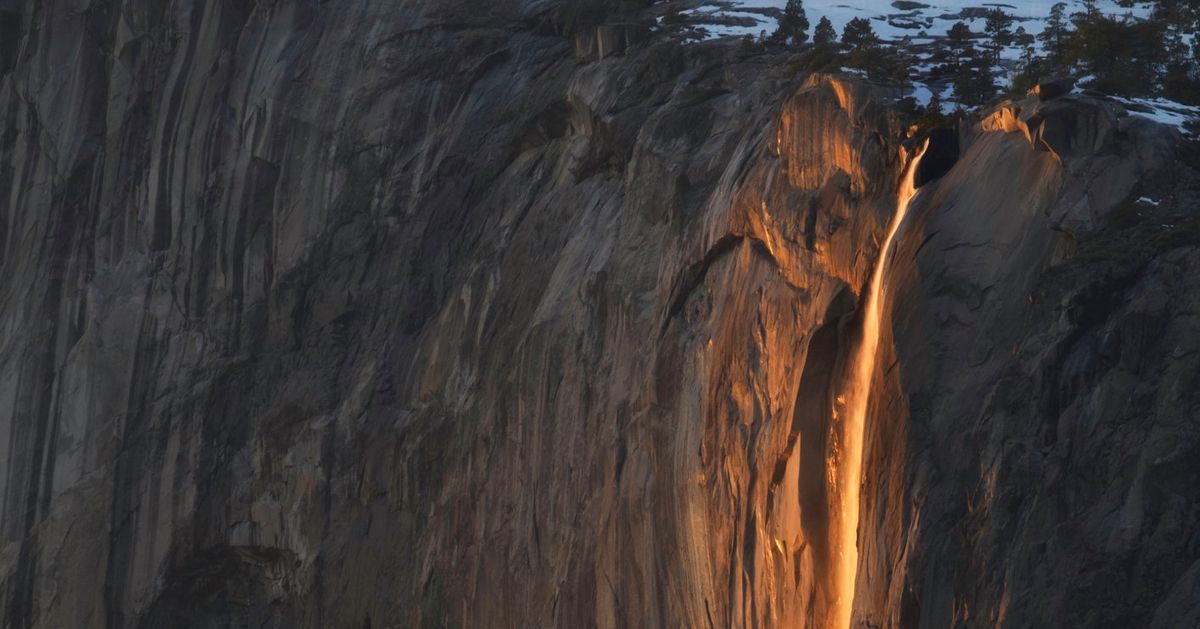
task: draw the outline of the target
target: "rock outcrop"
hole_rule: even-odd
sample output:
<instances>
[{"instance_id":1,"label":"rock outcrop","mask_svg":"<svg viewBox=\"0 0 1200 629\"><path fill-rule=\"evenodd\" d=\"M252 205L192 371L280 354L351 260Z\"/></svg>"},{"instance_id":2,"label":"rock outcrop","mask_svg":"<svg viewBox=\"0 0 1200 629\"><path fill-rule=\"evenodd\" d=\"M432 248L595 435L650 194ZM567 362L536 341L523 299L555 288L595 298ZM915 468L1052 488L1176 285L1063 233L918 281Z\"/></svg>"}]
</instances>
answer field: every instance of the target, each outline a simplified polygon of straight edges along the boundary
<instances>
[{"instance_id":1,"label":"rock outcrop","mask_svg":"<svg viewBox=\"0 0 1200 629\"><path fill-rule=\"evenodd\" d=\"M0 5L0 188L0 591L6 628L810 626L828 603L826 440L858 329L857 307L895 201L903 135L884 91L842 76L795 76L788 61L718 41L687 46L655 38L639 19L568 29L554 2L153 3L56 1ZM939 133L940 166L928 172L899 236L869 418L856 618L873 627L1173 626L1200 613L1200 533L1197 303L1197 173L1173 161L1174 136L1088 96L1007 105L963 135Z\"/></svg>"},{"instance_id":2,"label":"rock outcrop","mask_svg":"<svg viewBox=\"0 0 1200 629\"><path fill-rule=\"evenodd\" d=\"M1117 208L1073 236L1057 226L1064 205L1074 206L1078 174L1028 146L1021 134L991 133L974 142L955 169L925 192L926 219L908 240L913 265L895 315L895 359L900 381L894 403L907 406L907 497L914 509L906 545L917 557L907 582L922 626L986 626L1171 627L1196 617L1196 598L1183 602L1196 587L1195 511L1199 495L1179 483L1194 476L1200 424L1195 421L1197 356L1192 310L1199 286L1182 272L1196 257L1196 175L1191 169L1160 162L1158 172L1140 172L1124 198L1103 199ZM1160 136L1161 127L1133 124L1115 140L1137 146ZM1136 154L1081 156L1080 170L1093 173L1110 158L1138 160Z\"/></svg>"},{"instance_id":3,"label":"rock outcrop","mask_svg":"<svg viewBox=\"0 0 1200 629\"><path fill-rule=\"evenodd\" d=\"M1119 104L1087 96L1063 96L1044 103L1034 99L1001 105L985 116L980 125L983 131L1011 133L1019 131L1033 149L1050 153L1064 168L1067 179L1052 214L1054 228L1073 233L1091 231L1110 222L1114 211L1131 201L1133 192L1155 173L1165 170L1174 160L1173 146L1179 141L1173 129L1139 118L1130 118Z\"/></svg>"}]
</instances>

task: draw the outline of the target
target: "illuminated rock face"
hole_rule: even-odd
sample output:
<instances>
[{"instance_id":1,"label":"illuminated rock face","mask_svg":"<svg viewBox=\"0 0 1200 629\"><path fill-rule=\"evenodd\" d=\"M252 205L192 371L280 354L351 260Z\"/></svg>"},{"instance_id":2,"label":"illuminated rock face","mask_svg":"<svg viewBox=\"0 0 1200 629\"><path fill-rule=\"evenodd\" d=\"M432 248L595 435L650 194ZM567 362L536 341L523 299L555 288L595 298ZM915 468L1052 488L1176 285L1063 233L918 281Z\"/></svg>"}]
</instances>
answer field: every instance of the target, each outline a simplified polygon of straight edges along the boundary
<instances>
[{"instance_id":1,"label":"illuminated rock face","mask_svg":"<svg viewBox=\"0 0 1200 629\"><path fill-rule=\"evenodd\" d=\"M542 4L351 1L332 3L42 3L0 14L20 34L15 65L0 68L0 361L0 585L5 627L532 627L814 626L831 602L826 437L862 323L856 309L896 203L901 129L875 88L841 78L794 76L786 59L741 57L736 45L681 48L614 27L566 38ZM1184 219L1196 175L1173 162L1161 130L1121 117L1099 155L1079 148L1091 137L1064 97L1046 120L1071 120L1071 133L1042 135L1073 152L1064 162L1030 144L1011 110L986 128L963 129L961 158L922 188L897 234L866 419L855 618L886 627L1178 625L1195 617L1197 472L1197 248ZM1160 200L1128 212L1110 195Z\"/></svg>"}]
</instances>

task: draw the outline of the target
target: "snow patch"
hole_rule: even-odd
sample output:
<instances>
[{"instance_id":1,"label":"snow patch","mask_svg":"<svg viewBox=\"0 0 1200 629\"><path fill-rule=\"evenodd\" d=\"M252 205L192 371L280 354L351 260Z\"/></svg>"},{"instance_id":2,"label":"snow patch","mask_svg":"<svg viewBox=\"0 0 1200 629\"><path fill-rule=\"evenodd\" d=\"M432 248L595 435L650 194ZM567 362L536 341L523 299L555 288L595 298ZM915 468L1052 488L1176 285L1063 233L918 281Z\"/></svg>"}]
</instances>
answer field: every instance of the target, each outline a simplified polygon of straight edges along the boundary
<instances>
[{"instance_id":1,"label":"snow patch","mask_svg":"<svg viewBox=\"0 0 1200 629\"><path fill-rule=\"evenodd\" d=\"M867 18L878 36L885 41L894 42L907 36L917 40L927 40L943 36L956 21L966 22L975 33L983 33L986 17L973 17L979 12L963 10L1000 7L1014 17L1012 29L1022 26L1027 33L1036 35L1044 31L1052 0L1007 0L1003 3L962 0L945 0L921 3L928 6L902 10L886 0L806 0L803 4L810 27L807 31L810 35L822 16L828 18L839 35L847 22L854 18ZM788 0L709 0L698 8L687 11L708 33L707 39L734 36L758 36L764 31L769 35L777 29L778 23L774 15L780 15ZM1120 7L1116 0L1099 0L1096 5L1103 13L1143 20L1151 14L1152 4L1148 2L1137 2L1130 8ZM1067 0L1067 15L1085 10L1083 0ZM1020 55L1020 47L1008 46L1002 53L1002 58L1016 60ZM728 17L747 23L734 25L725 21Z\"/></svg>"},{"instance_id":2,"label":"snow patch","mask_svg":"<svg viewBox=\"0 0 1200 629\"><path fill-rule=\"evenodd\" d=\"M1186 125L1190 121L1200 120L1200 106L1193 106L1187 105L1163 98L1133 98L1113 97L1119 102L1123 104L1131 115L1135 115L1147 118L1156 122L1172 126L1185 135L1192 135Z\"/></svg>"}]
</instances>

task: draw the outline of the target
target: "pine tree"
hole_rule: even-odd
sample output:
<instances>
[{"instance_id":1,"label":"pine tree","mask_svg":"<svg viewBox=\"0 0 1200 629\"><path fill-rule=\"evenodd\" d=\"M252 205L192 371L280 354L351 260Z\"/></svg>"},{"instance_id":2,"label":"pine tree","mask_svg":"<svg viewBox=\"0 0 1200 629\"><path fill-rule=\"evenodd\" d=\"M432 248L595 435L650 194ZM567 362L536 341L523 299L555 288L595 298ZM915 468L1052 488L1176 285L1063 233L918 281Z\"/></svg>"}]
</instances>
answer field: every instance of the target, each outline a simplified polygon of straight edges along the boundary
<instances>
[{"instance_id":1,"label":"pine tree","mask_svg":"<svg viewBox=\"0 0 1200 629\"><path fill-rule=\"evenodd\" d=\"M968 44L973 35L969 25L959 20L950 27L947 32L947 39L952 48L958 48Z\"/></svg>"},{"instance_id":2,"label":"pine tree","mask_svg":"<svg viewBox=\"0 0 1200 629\"><path fill-rule=\"evenodd\" d=\"M802 44L808 39L807 31L810 25L803 7L802 0L788 0L785 6L783 14L779 22L775 37L779 41L794 46Z\"/></svg>"},{"instance_id":3,"label":"pine tree","mask_svg":"<svg viewBox=\"0 0 1200 629\"><path fill-rule=\"evenodd\" d=\"M1158 0L1150 20L1160 24L1164 33L1161 54L1163 61L1161 81L1162 94L1169 99L1191 104L1200 103L1200 35L1200 3L1192 0ZM1188 38L1192 41L1189 47Z\"/></svg>"},{"instance_id":4,"label":"pine tree","mask_svg":"<svg viewBox=\"0 0 1200 629\"><path fill-rule=\"evenodd\" d=\"M903 63L901 50L888 46L882 46L879 38L873 30L869 21L863 18L854 18L849 21L843 30L842 43L848 50L842 60L843 66L865 70L869 78L878 81L896 80L897 70L893 66L897 63Z\"/></svg>"},{"instance_id":5,"label":"pine tree","mask_svg":"<svg viewBox=\"0 0 1200 629\"><path fill-rule=\"evenodd\" d=\"M878 37L874 32L868 20L864 18L853 18L848 22L844 28L842 36L842 43L853 48L860 49L872 47L878 43Z\"/></svg>"},{"instance_id":6,"label":"pine tree","mask_svg":"<svg viewBox=\"0 0 1200 629\"><path fill-rule=\"evenodd\" d=\"M1010 90L1017 95L1024 94L1037 83L1045 63L1043 58L1039 57L1035 46L1036 42L1034 35L1027 33L1023 26L1018 26L1013 36L1013 43L1021 49L1021 53L1019 70L1012 78Z\"/></svg>"},{"instance_id":7,"label":"pine tree","mask_svg":"<svg viewBox=\"0 0 1200 629\"><path fill-rule=\"evenodd\" d=\"M956 100L964 104L975 105L985 103L995 92L990 55L982 54L972 45L974 34L967 23L959 21L952 25L947 34L947 43L952 52L953 86Z\"/></svg>"},{"instance_id":8,"label":"pine tree","mask_svg":"<svg viewBox=\"0 0 1200 629\"><path fill-rule=\"evenodd\" d=\"M985 31L991 39L992 63L999 63L1000 55L1002 49L1012 43L1013 37L1011 30L1013 18L998 7L988 12L985 27Z\"/></svg>"},{"instance_id":9,"label":"pine tree","mask_svg":"<svg viewBox=\"0 0 1200 629\"><path fill-rule=\"evenodd\" d=\"M818 45L828 45L836 42L837 38L837 33L829 19L826 17L822 16L817 25L814 31L813 38L814 43Z\"/></svg>"},{"instance_id":10,"label":"pine tree","mask_svg":"<svg viewBox=\"0 0 1200 629\"><path fill-rule=\"evenodd\" d=\"M911 79L910 72L917 64L917 59L911 51L913 43L911 37L906 35L893 46L886 49L881 56L883 60L883 68L881 69L887 80L899 87L902 99L907 95L907 91L911 86Z\"/></svg>"},{"instance_id":11,"label":"pine tree","mask_svg":"<svg viewBox=\"0 0 1200 629\"><path fill-rule=\"evenodd\" d=\"M944 118L942 103L940 95L940 88L933 90L929 101L922 113L921 117L925 124L922 126L931 127L936 126L942 123Z\"/></svg>"},{"instance_id":12,"label":"pine tree","mask_svg":"<svg viewBox=\"0 0 1200 629\"><path fill-rule=\"evenodd\" d=\"M1166 31L1166 24L1158 20L1143 20L1119 19L1097 12L1080 13L1072 16L1076 31L1068 38L1067 60L1080 66L1083 72L1093 78L1085 85L1108 93L1138 96L1152 95L1160 81L1160 75L1169 63L1169 38Z\"/></svg>"},{"instance_id":13,"label":"pine tree","mask_svg":"<svg viewBox=\"0 0 1200 629\"><path fill-rule=\"evenodd\" d=\"M965 51L959 70L956 74L953 86L955 97L960 103L970 105L980 105L985 103L997 92L990 62L986 55L980 54L972 47L968 47Z\"/></svg>"},{"instance_id":14,"label":"pine tree","mask_svg":"<svg viewBox=\"0 0 1200 629\"><path fill-rule=\"evenodd\" d=\"M1059 67L1063 65L1065 61L1066 41L1069 35L1068 24L1065 14L1067 4L1063 2L1058 2L1051 7L1045 28L1039 37L1047 54L1048 61L1054 66Z\"/></svg>"},{"instance_id":15,"label":"pine tree","mask_svg":"<svg viewBox=\"0 0 1200 629\"><path fill-rule=\"evenodd\" d=\"M952 53L952 64L956 72L961 68L969 56L973 56L974 52L972 46L971 41L973 34L968 24L959 20L948 30L946 41Z\"/></svg>"},{"instance_id":16,"label":"pine tree","mask_svg":"<svg viewBox=\"0 0 1200 629\"><path fill-rule=\"evenodd\" d=\"M1027 65L1032 62L1036 54L1035 45L1036 41L1034 36L1026 32L1023 26L1018 26L1013 35L1013 43L1020 47L1021 51L1021 59L1023 64Z\"/></svg>"}]
</instances>

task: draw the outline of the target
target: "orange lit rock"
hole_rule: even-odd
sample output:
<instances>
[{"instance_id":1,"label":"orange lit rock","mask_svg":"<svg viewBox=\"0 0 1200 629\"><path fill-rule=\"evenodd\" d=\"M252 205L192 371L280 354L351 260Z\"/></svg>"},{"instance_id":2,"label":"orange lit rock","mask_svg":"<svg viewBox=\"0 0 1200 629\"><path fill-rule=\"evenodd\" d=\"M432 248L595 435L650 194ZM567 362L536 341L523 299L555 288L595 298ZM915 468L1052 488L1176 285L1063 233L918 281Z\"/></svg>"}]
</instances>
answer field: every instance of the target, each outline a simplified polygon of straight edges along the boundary
<instances>
[{"instance_id":1,"label":"orange lit rock","mask_svg":"<svg viewBox=\"0 0 1200 629\"><path fill-rule=\"evenodd\" d=\"M1001 132L1008 133L1010 132L1025 131L1025 124L1017 117L1021 110L1020 106L1013 105L999 107L983 119L980 123L981 128L985 131L990 132Z\"/></svg>"}]
</instances>

